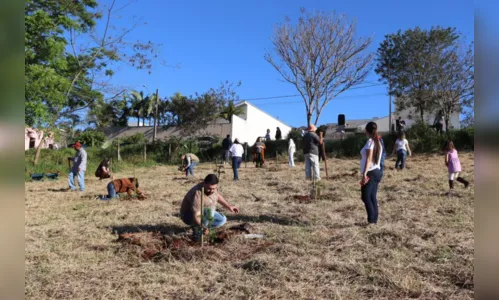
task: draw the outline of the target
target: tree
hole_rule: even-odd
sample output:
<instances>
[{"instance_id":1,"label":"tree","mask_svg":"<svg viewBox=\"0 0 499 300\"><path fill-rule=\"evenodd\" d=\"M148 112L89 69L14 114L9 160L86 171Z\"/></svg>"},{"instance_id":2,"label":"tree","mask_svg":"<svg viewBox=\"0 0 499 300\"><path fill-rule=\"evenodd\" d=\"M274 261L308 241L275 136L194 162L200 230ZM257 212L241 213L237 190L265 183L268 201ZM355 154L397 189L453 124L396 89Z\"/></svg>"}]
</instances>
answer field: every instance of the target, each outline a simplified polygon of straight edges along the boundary
<instances>
[{"instance_id":1,"label":"tree","mask_svg":"<svg viewBox=\"0 0 499 300\"><path fill-rule=\"evenodd\" d=\"M439 54L438 66L435 69L435 74L433 82L434 90L432 98L435 106L442 114L445 121L446 131L449 135L450 116L456 112L462 113L463 107L472 107L474 103L474 56L471 44L467 50L462 51L462 46L458 44L454 46L444 49Z\"/></svg>"},{"instance_id":2,"label":"tree","mask_svg":"<svg viewBox=\"0 0 499 300\"><path fill-rule=\"evenodd\" d=\"M113 68L120 64L126 64L139 69L150 69L152 60L157 56L153 43L127 42L125 38L138 24L132 24L130 28L119 29L111 24L111 16L128 5L115 8L116 0L111 1L110 5L103 12L99 11L96 0L72 1L56 1L26 0L25 5L25 123L31 126L53 130L56 125L88 110L98 101L111 101L123 93L123 90L118 90L109 84L109 78L113 73ZM33 163L37 164L41 148L38 146ZM100 18L104 18L102 26L95 26ZM104 95L110 95L107 99Z\"/></svg>"},{"instance_id":3,"label":"tree","mask_svg":"<svg viewBox=\"0 0 499 300\"><path fill-rule=\"evenodd\" d=\"M424 115L435 108L434 92L437 87L435 84L437 70L440 68L441 54L455 43L459 36L456 32L455 28L445 28L435 27L428 30L423 30L418 27L414 29L410 29L403 32L399 30L396 34L390 34L385 36L385 40L381 43L377 51L375 72L380 76L380 81L388 83L391 88L388 93L396 96L396 105L397 111L401 111L407 108L415 108L419 113L421 122L425 123Z\"/></svg>"},{"instance_id":4,"label":"tree","mask_svg":"<svg viewBox=\"0 0 499 300\"><path fill-rule=\"evenodd\" d=\"M268 50L264 58L281 74L285 81L295 86L304 101L307 115L307 124L310 125L315 111L315 117L314 125L318 123L321 114L326 105L333 99L350 88L362 83L370 70L372 55L365 52L371 43L371 38L355 38L356 22L350 22L342 15L321 12L315 13L307 13L302 9L302 15L294 27L288 18L285 24L278 26L272 41L275 53L281 62L277 61Z\"/></svg>"},{"instance_id":5,"label":"tree","mask_svg":"<svg viewBox=\"0 0 499 300\"><path fill-rule=\"evenodd\" d=\"M232 117L235 115L240 115L244 113L244 108L235 105L233 100L229 100L229 101L226 106L225 104L220 114L220 117L226 120L230 123L232 122Z\"/></svg>"}]
</instances>

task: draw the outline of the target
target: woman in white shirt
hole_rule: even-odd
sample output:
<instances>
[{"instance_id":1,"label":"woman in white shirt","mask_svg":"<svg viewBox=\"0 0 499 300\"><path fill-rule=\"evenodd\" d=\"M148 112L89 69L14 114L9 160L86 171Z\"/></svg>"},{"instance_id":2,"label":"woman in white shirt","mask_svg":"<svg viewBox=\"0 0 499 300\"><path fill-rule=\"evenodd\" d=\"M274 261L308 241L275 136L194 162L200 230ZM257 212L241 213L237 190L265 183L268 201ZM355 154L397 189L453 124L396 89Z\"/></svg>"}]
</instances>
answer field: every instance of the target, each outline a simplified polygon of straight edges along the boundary
<instances>
[{"instance_id":1,"label":"woman in white shirt","mask_svg":"<svg viewBox=\"0 0 499 300\"><path fill-rule=\"evenodd\" d=\"M294 160L294 154L296 151L296 147L294 142L292 138L289 139L288 149L288 153L289 159L288 157L289 167L295 167Z\"/></svg>"},{"instance_id":2,"label":"woman in white shirt","mask_svg":"<svg viewBox=\"0 0 499 300\"><path fill-rule=\"evenodd\" d=\"M412 155L407 139L405 137L405 133L403 132L399 132L398 137L395 142L394 149L393 147L392 155L394 155L396 151L397 153L397 158L395 166L396 169L404 169L406 160L407 154Z\"/></svg>"},{"instance_id":3,"label":"woman in white shirt","mask_svg":"<svg viewBox=\"0 0 499 300\"><path fill-rule=\"evenodd\" d=\"M383 147L380 141L377 130L377 124L374 122L369 122L366 126L365 133L368 138L368 140L365 145L361 150L361 158L360 165L362 178L361 179L361 197L366 209L368 224L376 224L378 219L378 205L377 196L378 186L382 176L380 164L383 151Z\"/></svg>"},{"instance_id":4,"label":"woman in white shirt","mask_svg":"<svg viewBox=\"0 0 499 300\"><path fill-rule=\"evenodd\" d=\"M238 181L239 180L238 175L238 170L240 166L242 161L242 157L244 153L244 149L237 138L236 138L229 151L230 151L232 158L232 165L234 176L234 181Z\"/></svg>"}]
</instances>

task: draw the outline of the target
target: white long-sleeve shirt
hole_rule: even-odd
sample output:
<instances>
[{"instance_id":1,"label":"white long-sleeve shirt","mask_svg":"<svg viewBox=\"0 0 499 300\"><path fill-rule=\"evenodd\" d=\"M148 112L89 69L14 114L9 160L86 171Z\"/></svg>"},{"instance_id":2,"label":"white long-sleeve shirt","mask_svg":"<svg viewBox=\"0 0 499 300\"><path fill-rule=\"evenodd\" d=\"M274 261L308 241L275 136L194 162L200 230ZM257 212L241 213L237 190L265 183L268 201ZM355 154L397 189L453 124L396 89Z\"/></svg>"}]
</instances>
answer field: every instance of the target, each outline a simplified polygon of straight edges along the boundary
<instances>
[{"instance_id":1,"label":"white long-sleeve shirt","mask_svg":"<svg viewBox=\"0 0 499 300\"><path fill-rule=\"evenodd\" d=\"M244 149L242 145L240 144L233 144L230 149L229 151L231 152L233 158L234 157L242 157L244 153Z\"/></svg>"}]
</instances>

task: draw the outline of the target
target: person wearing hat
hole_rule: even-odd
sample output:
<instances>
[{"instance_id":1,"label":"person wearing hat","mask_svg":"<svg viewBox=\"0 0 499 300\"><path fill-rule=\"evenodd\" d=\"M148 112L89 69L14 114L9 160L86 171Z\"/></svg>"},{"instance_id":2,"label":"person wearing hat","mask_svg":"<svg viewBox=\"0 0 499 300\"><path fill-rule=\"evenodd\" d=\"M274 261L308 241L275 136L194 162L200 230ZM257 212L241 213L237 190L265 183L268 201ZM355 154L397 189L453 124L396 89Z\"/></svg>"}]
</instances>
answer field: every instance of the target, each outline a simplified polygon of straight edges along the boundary
<instances>
[{"instance_id":1,"label":"person wearing hat","mask_svg":"<svg viewBox=\"0 0 499 300\"><path fill-rule=\"evenodd\" d=\"M76 142L72 147L77 151L75 156L72 158L68 156L68 161L73 163L68 176L68 183L70 191L76 191L76 185L75 187L74 177L77 176L78 183L80 191L84 191L85 187L84 182L84 178L87 165L87 155L86 151L82 147L81 142Z\"/></svg>"},{"instance_id":2,"label":"person wearing hat","mask_svg":"<svg viewBox=\"0 0 499 300\"><path fill-rule=\"evenodd\" d=\"M238 181L239 180L238 175L238 170L241 164L242 160L242 156L244 153L244 149L237 138L236 138L229 151L230 151L232 158L232 165L234 176L234 181Z\"/></svg>"},{"instance_id":3,"label":"person wearing hat","mask_svg":"<svg viewBox=\"0 0 499 300\"><path fill-rule=\"evenodd\" d=\"M319 145L321 145L323 141L315 132L317 129L315 125L311 124L308 128L307 131L303 137L302 142L303 149L305 161L305 169L306 179L312 179L312 169L316 180L320 180L319 151Z\"/></svg>"}]
</instances>

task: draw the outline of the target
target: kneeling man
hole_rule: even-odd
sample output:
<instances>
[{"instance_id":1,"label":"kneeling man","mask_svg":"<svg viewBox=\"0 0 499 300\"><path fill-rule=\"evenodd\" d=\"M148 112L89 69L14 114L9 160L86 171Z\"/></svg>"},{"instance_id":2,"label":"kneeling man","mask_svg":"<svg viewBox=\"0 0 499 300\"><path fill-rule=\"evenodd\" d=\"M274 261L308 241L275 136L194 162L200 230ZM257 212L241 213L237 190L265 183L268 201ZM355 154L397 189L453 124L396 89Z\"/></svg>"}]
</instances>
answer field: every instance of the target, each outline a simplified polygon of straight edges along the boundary
<instances>
[{"instance_id":1,"label":"kneeling man","mask_svg":"<svg viewBox=\"0 0 499 300\"><path fill-rule=\"evenodd\" d=\"M233 213L239 213L239 209L236 207L228 203L217 190L218 179L215 174L210 174L205 177L204 182L196 185L186 194L181 205L180 214L181 218L184 223L193 227L195 238L200 238L200 232L196 232L198 228L203 228L202 232L206 235L209 231L209 228L218 228L225 224L227 220L225 216L215 210L217 202L218 203ZM201 194L203 186L204 188L203 206L204 204L203 220L201 220Z\"/></svg>"}]
</instances>

